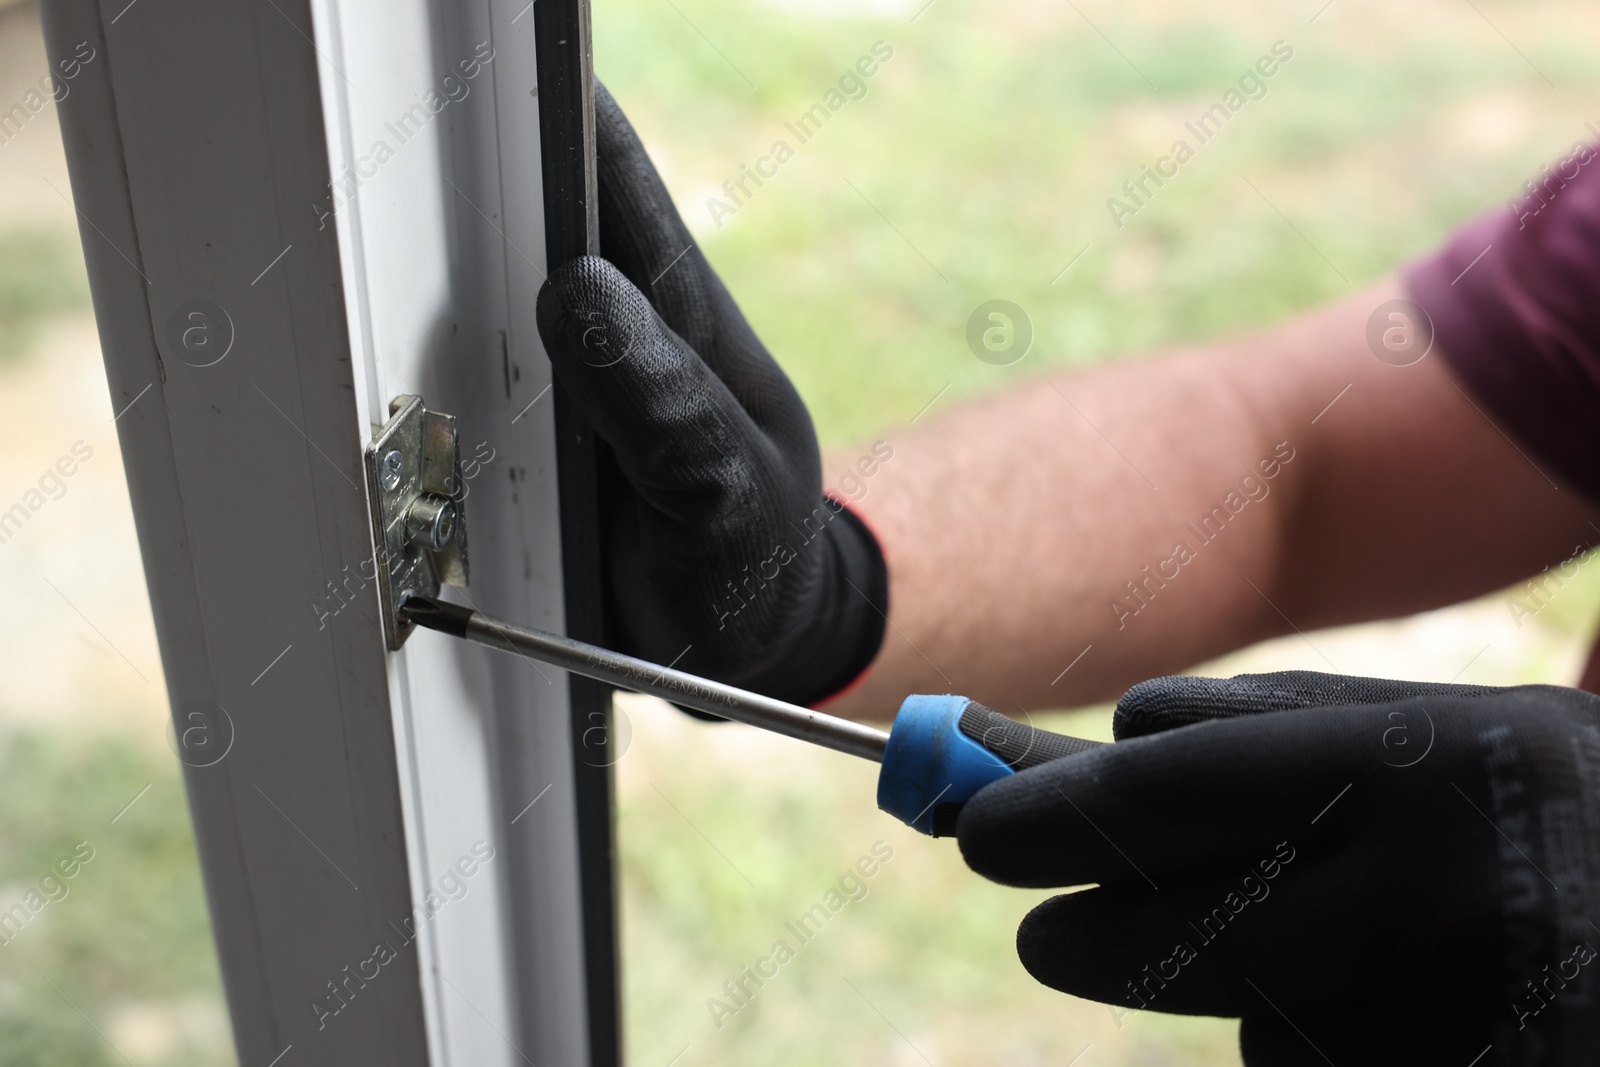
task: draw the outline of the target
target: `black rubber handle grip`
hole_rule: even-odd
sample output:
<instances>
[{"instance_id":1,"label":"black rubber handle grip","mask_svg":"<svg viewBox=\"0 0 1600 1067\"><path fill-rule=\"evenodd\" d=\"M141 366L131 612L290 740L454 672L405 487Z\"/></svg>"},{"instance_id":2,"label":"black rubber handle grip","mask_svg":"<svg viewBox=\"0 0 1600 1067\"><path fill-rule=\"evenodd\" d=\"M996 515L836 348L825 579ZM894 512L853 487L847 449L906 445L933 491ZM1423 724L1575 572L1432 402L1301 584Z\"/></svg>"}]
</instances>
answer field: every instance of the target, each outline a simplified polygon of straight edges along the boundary
<instances>
[{"instance_id":1,"label":"black rubber handle grip","mask_svg":"<svg viewBox=\"0 0 1600 1067\"><path fill-rule=\"evenodd\" d=\"M1100 747L1101 743L1045 731L1017 721L974 701L968 704L959 721L959 728L962 733L999 758L1015 771L1022 771L1056 759L1078 754Z\"/></svg>"}]
</instances>

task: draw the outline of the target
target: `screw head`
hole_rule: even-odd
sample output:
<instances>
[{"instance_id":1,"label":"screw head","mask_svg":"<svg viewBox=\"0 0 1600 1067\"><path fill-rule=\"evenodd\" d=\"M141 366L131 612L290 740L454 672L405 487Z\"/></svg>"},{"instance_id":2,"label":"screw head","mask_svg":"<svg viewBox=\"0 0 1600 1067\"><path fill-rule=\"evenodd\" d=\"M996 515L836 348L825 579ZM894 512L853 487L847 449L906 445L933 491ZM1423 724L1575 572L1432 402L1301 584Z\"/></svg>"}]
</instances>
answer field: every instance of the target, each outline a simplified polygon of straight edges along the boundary
<instances>
[{"instance_id":1,"label":"screw head","mask_svg":"<svg viewBox=\"0 0 1600 1067\"><path fill-rule=\"evenodd\" d=\"M457 528L457 511L455 503L449 498L429 493L423 493L412 503L406 514L405 521L406 536L412 543L434 552L442 551L453 539Z\"/></svg>"},{"instance_id":2,"label":"screw head","mask_svg":"<svg viewBox=\"0 0 1600 1067\"><path fill-rule=\"evenodd\" d=\"M397 450L391 450L384 455L380 462L380 482L385 490L391 491L398 487L402 478L404 462L401 452Z\"/></svg>"},{"instance_id":3,"label":"screw head","mask_svg":"<svg viewBox=\"0 0 1600 1067\"><path fill-rule=\"evenodd\" d=\"M443 549L452 541L456 528L457 513L455 504L451 501L441 508L434 526L432 539L439 550Z\"/></svg>"}]
</instances>

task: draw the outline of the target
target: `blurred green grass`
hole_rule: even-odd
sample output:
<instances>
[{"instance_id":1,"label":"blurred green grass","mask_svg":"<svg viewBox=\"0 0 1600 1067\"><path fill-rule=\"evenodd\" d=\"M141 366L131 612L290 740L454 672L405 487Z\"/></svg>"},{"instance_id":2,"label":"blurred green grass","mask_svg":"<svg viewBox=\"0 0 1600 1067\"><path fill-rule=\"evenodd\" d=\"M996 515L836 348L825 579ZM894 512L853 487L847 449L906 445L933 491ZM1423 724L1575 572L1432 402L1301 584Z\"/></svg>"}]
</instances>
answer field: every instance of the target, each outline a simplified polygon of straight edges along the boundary
<instances>
[{"instance_id":1,"label":"blurred green grass","mask_svg":"<svg viewBox=\"0 0 1600 1067\"><path fill-rule=\"evenodd\" d=\"M657 155L686 219L812 407L825 444L837 444L911 417L948 383L958 396L1054 365L1082 365L1257 327L1376 279L1430 247L1469 214L1494 208L1578 136L1599 75L1581 45L1595 36L1594 15L1570 5L1482 5L1562 89L1554 90L1471 10L1430 3L1403 11L1341 3L1310 24L1318 6L1252 3L1107 5L986 4L939 0L910 23L920 0L891 16L816 16L794 7L704 0L633 0L596 6L596 67ZM860 101L850 103L721 229L712 226L705 200L785 133L783 123L804 111L877 39L896 49ZM1134 218L1118 231L1104 203L1173 141L1278 39L1294 47L1295 58ZM973 360L962 339L967 315L989 298L1011 299L1029 312L1037 332L1032 353L1017 367L994 368ZM1051 281L1087 244L1091 250L1058 282Z\"/></svg>"},{"instance_id":2,"label":"blurred green grass","mask_svg":"<svg viewBox=\"0 0 1600 1067\"><path fill-rule=\"evenodd\" d=\"M94 855L65 885L67 894L42 906L0 946L0 1061L11 1067L94 1067L126 1061L191 1067L232 1062L229 1032L220 1000L220 983L177 760L118 735L75 739L58 732L8 730L0 734L0 910L27 903L27 894L82 841ZM104 1039L85 1025L85 1016L105 1035Z\"/></svg>"},{"instance_id":3,"label":"blurred green grass","mask_svg":"<svg viewBox=\"0 0 1600 1067\"><path fill-rule=\"evenodd\" d=\"M1592 64L1600 18L1577 3L1513 3L1379 5L1340 0L1333 7L1248 0L1057 4L897 3L605 0L595 5L597 69L632 116L712 261L809 402L825 444L837 446L908 420L948 385L945 403L1054 366L1083 366L1264 325L1386 274L1476 212L1493 209L1582 133L1600 73ZM1210 1065L1238 1063L1233 1022L1126 1016L1043 990L1022 972L1011 943L1016 922L1042 895L998 888L970 876L949 843L923 840L874 811L872 768L785 741L691 722L658 705L628 704L634 744L617 768L627 1048L632 1064L808 1065L829 1063L958 1064ZM233 1062L177 765L169 754L118 735L83 739L4 725L0 740L0 906L10 905L79 839L97 850L68 895L0 949L0 1062L21 1067L96 1067L124 1062L85 1022L86 1015L137 1064L220 1065ZM81 262L71 237L23 230L0 233L0 357L23 350L47 317L85 306ZM1280 38L1297 54L1199 156L1119 231L1104 204ZM721 1030L705 1006L880 838L896 849L861 901L850 904ZM721 230L704 203L881 38L896 56ZM1030 356L1011 368L980 363L965 348L964 324L976 304L998 297L1023 305L1037 330ZM1588 565L1531 625L1586 632L1600 591L1600 569ZM1103 709L1041 723L1089 737L1107 733ZM109 820L148 784L151 789L113 825Z\"/></svg>"},{"instance_id":4,"label":"blurred green grass","mask_svg":"<svg viewBox=\"0 0 1600 1067\"><path fill-rule=\"evenodd\" d=\"M32 227L13 227L0 230L0 362L10 361L29 351L40 327L49 317L89 306L88 285L82 256L73 234Z\"/></svg>"}]
</instances>

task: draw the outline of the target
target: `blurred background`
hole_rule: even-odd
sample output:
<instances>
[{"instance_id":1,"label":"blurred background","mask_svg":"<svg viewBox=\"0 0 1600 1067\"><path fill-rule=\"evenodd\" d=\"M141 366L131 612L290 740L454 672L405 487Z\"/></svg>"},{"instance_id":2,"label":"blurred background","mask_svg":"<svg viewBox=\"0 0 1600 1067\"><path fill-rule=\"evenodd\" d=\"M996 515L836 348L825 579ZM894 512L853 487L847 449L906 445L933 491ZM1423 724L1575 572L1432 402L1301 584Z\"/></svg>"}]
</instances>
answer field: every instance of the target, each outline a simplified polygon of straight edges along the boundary
<instances>
[{"instance_id":1,"label":"blurred background","mask_svg":"<svg viewBox=\"0 0 1600 1067\"><path fill-rule=\"evenodd\" d=\"M1054 367L1099 363L1268 324L1384 276L1478 212L1494 210L1600 124L1600 11L1573 1L1263 0L595 0L597 70L631 115L707 253L808 401L826 447L887 439L919 413ZM11 1066L234 1063L118 451L53 104L0 133L0 510L21 498L76 440L93 452L61 492L0 546L0 572L14 609L0 618L0 912L23 899L49 867L84 841L94 854L69 889L0 947L0 1061ZM1045 894L995 888L968 874L951 843L924 840L874 809L872 767L753 731L702 726L651 700L623 698L628 746L617 766L628 1062L637 1065L1237 1065L1236 1023L1113 1012L1038 988L1016 963L1015 922ZM1531 618L1512 615L1509 591L1424 616L1315 635L1316 647L1344 672L1488 683L1573 682L1596 624L1600 569L1586 566ZM1105 201L1158 157L1280 40L1294 55L1138 215L1115 226ZM875 846L880 863L865 887L738 1012L715 1019L707 1003L778 940ZM34 7L0 0L0 112L23 100L47 69ZM1003 368L973 358L963 335L974 307L993 298L1021 305L1036 330L1027 358ZM1258 646L1197 672L1327 667L1299 637ZM866 55L878 59L874 75L844 86L852 98L803 144L788 129ZM1045 726L1108 739L1109 708L1066 711ZM781 138L795 149L772 178L727 190Z\"/></svg>"}]
</instances>

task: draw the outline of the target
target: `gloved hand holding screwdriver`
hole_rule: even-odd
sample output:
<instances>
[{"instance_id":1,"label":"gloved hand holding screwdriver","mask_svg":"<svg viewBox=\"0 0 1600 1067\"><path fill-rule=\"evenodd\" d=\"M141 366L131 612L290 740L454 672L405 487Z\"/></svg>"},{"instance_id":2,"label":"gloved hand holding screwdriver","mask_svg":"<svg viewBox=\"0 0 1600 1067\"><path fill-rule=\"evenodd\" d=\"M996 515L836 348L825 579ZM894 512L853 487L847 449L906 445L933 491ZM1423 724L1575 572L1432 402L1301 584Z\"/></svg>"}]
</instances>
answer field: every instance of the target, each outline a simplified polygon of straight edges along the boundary
<instances>
[{"instance_id":1,"label":"gloved hand holding screwdriver","mask_svg":"<svg viewBox=\"0 0 1600 1067\"><path fill-rule=\"evenodd\" d=\"M1397 280L1256 337L1083 374L1034 379L982 402L930 415L894 437L895 458L850 508L825 498L816 438L803 404L697 248L622 112L602 89L598 106L602 254L557 268L539 296L539 323L559 380L613 450L625 479L610 507L611 584L623 651L793 701L872 718L919 691L1045 708L1121 698L1114 744L1019 771L977 792L954 823L966 861L985 877L1024 887L1096 886L1040 904L1017 935L1022 962L1046 985L1124 1009L1239 1016L1245 1063L1590 1063L1599 1038L1600 700L1572 688L1428 685L1296 672L1231 679L1156 678L1269 636L1427 609L1502 587L1567 556L1600 514L1599 391L1556 386L1600 379L1600 328L1581 311L1600 271L1560 236L1600 218L1600 182L1576 183L1525 232L1465 235ZM1364 336L1372 306L1405 293L1428 309L1436 330L1435 352L1404 368L1374 360ZM1449 284L1491 238L1506 254ZM1335 416L1312 417L1346 387Z\"/></svg>"}]
</instances>

